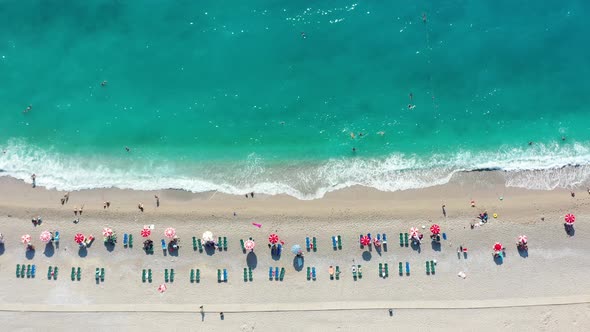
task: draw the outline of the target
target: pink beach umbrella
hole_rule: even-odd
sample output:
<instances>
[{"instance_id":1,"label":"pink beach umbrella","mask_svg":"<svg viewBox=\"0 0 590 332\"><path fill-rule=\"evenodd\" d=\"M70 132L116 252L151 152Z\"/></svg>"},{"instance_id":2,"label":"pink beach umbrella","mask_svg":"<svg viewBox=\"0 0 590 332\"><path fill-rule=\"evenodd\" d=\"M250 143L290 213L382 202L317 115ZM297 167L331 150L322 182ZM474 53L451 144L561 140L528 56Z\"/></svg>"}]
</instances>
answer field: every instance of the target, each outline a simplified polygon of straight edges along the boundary
<instances>
[{"instance_id":1,"label":"pink beach umbrella","mask_svg":"<svg viewBox=\"0 0 590 332\"><path fill-rule=\"evenodd\" d=\"M566 223L571 225L574 224L575 220L575 216L572 214L566 214L564 219Z\"/></svg>"},{"instance_id":2,"label":"pink beach umbrella","mask_svg":"<svg viewBox=\"0 0 590 332\"><path fill-rule=\"evenodd\" d=\"M376 247L380 247L381 245L381 241L379 241L376 237L375 239L374 237L373 242Z\"/></svg>"},{"instance_id":3,"label":"pink beach umbrella","mask_svg":"<svg viewBox=\"0 0 590 332\"><path fill-rule=\"evenodd\" d=\"M161 284L158 288L158 292L162 293L166 291L167 289L167 288L166 284Z\"/></svg>"},{"instance_id":4,"label":"pink beach umbrella","mask_svg":"<svg viewBox=\"0 0 590 332\"><path fill-rule=\"evenodd\" d=\"M143 228L140 232L141 236L145 238L150 236L151 234L151 230L148 228Z\"/></svg>"},{"instance_id":5,"label":"pink beach umbrella","mask_svg":"<svg viewBox=\"0 0 590 332\"><path fill-rule=\"evenodd\" d=\"M166 229L164 233L166 237L171 238L173 238L176 234L176 232L174 228L169 227L169 228Z\"/></svg>"},{"instance_id":6,"label":"pink beach umbrella","mask_svg":"<svg viewBox=\"0 0 590 332\"><path fill-rule=\"evenodd\" d=\"M253 250L255 247L255 242L252 240L246 240L244 244L244 248L247 250Z\"/></svg>"},{"instance_id":7,"label":"pink beach umbrella","mask_svg":"<svg viewBox=\"0 0 590 332\"><path fill-rule=\"evenodd\" d=\"M371 242L370 238L366 235L365 235L361 238L360 239L360 243L364 246L366 246L370 244Z\"/></svg>"},{"instance_id":8,"label":"pink beach umbrella","mask_svg":"<svg viewBox=\"0 0 590 332\"><path fill-rule=\"evenodd\" d=\"M21 242L24 244L29 244L31 240L31 236L28 234L26 234L21 237Z\"/></svg>"},{"instance_id":9,"label":"pink beach umbrella","mask_svg":"<svg viewBox=\"0 0 590 332\"><path fill-rule=\"evenodd\" d=\"M83 242L85 238L85 236L83 234L79 233L75 235L74 240L75 242L79 244Z\"/></svg>"},{"instance_id":10,"label":"pink beach umbrella","mask_svg":"<svg viewBox=\"0 0 590 332\"><path fill-rule=\"evenodd\" d=\"M51 242L50 241L52 237L51 233L48 231L43 231L40 235L40 240L45 243Z\"/></svg>"},{"instance_id":11,"label":"pink beach umbrella","mask_svg":"<svg viewBox=\"0 0 590 332\"><path fill-rule=\"evenodd\" d=\"M435 235L440 233L440 226L436 224L434 224L430 227L430 231L434 234L435 234Z\"/></svg>"},{"instance_id":12,"label":"pink beach umbrella","mask_svg":"<svg viewBox=\"0 0 590 332\"><path fill-rule=\"evenodd\" d=\"M279 238L277 234L273 233L269 235L269 242L274 245L275 244L279 242Z\"/></svg>"},{"instance_id":13,"label":"pink beach umbrella","mask_svg":"<svg viewBox=\"0 0 590 332\"><path fill-rule=\"evenodd\" d=\"M113 234L113 230L110 228L107 227L103 229L103 236L108 237L108 236L112 236Z\"/></svg>"},{"instance_id":14,"label":"pink beach umbrella","mask_svg":"<svg viewBox=\"0 0 590 332\"><path fill-rule=\"evenodd\" d=\"M524 244L526 244L528 240L526 235L520 235L518 238L518 242Z\"/></svg>"},{"instance_id":15,"label":"pink beach umbrella","mask_svg":"<svg viewBox=\"0 0 590 332\"><path fill-rule=\"evenodd\" d=\"M493 248L494 248L495 251L501 251L502 249L503 248L501 243L497 242L496 242Z\"/></svg>"},{"instance_id":16,"label":"pink beach umbrella","mask_svg":"<svg viewBox=\"0 0 590 332\"><path fill-rule=\"evenodd\" d=\"M409 233L410 231L410 236L413 237L417 237L419 236L419 232L418 228L414 227L411 227Z\"/></svg>"}]
</instances>

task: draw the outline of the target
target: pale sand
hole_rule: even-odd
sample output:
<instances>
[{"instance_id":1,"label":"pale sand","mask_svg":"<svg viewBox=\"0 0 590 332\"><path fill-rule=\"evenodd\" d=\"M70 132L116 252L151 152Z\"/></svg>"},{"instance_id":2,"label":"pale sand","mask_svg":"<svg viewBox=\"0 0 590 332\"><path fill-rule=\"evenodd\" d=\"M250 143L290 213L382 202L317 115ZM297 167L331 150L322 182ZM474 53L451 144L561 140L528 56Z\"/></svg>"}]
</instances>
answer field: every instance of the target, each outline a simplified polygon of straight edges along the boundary
<instances>
[{"instance_id":1,"label":"pale sand","mask_svg":"<svg viewBox=\"0 0 590 332\"><path fill-rule=\"evenodd\" d=\"M500 173L472 173L459 176L449 185L388 194L359 187L332 193L322 200L300 201L287 197L271 197L256 195L254 199L213 193L195 194L172 190L159 192L161 207L155 208L154 192L118 190L91 190L71 193L69 203L63 206L58 202L64 193L30 186L7 178L0 178L0 230L6 238L5 250L0 256L0 316L6 327L40 329L46 320L61 330L73 330L68 324L73 320L90 322L97 330L121 325L132 331L156 326L202 330L262 330L279 325L286 330L352 330L362 326L375 330L412 327L424 330L516 329L525 330L585 330L590 322L590 292L586 282L590 269L588 226L590 195L579 191L574 199L565 191L533 191L504 188ZM430 221L439 223L448 236L440 251L434 251L427 240L420 251L399 247L398 234L412 226L431 225ZM156 249L166 227L175 227L184 244L178 257L163 255L160 249L151 257L142 252L139 231L146 224L155 224ZM305 254L305 266L315 266L318 272L317 281L306 281L305 272L294 270L290 246L296 243L304 245L305 236L317 236L318 251ZM193 252L191 236L199 236L206 230L229 239L229 250L208 255ZM389 234L388 252L359 250L358 235L365 232ZM61 245L50 258L38 238L41 231L59 229L62 235ZM285 253L279 261L273 261L266 246L268 233L276 231L286 243ZM78 231L95 235L98 239L82 259L72 237ZM101 242L101 229L109 224L119 235L119 242L113 252L108 252ZM14 270L17 263L34 263L38 266L37 279L16 279ZM468 225L483 208L500 217L472 231ZM157 285L163 282L163 268L175 268L177 278L163 295L156 291ZM496 240L508 247L505 263L497 266L492 259L491 247ZM257 239L256 258L242 254L238 239L250 237ZM514 246L518 234L527 234L530 242L529 257L520 257ZM567 237L563 228L563 215L568 211L577 215L575 236ZM30 233L37 250L34 258L28 261L19 236ZM284 282L268 280L268 266L286 267L287 271ZM243 283L241 270L249 264L256 264L253 282ZM327 270L329 265L340 265L343 272L339 281L329 281ZM353 261L363 266L363 279L354 282L349 268ZM412 276L397 276L398 261L410 261ZM123 249L121 235L125 232L135 234L134 249ZM106 281L96 285L92 274L97 266L106 267ZM47 265L60 266L58 281L46 281ZM425 259L438 260L436 276L425 275ZM201 268L201 284L191 284L188 279L190 268ZM151 268L154 272L154 283L141 283L141 268ZM216 268L228 268L230 282L217 284ZM71 266L83 267L82 282L70 282ZM389 264L390 276L386 279L379 278L376 267L380 262ZM343 235L343 250L332 251L330 236ZM80 224L72 224L74 207L85 205ZM468 259L457 257L456 248L460 243L470 249ZM44 224L35 229L29 219L39 214ZM202 304L207 312L203 323L198 308ZM441 206L447 205L448 218L442 218ZM102 203L111 200L111 209L103 210ZM145 213L138 211L137 202L144 202ZM458 271L465 271L469 277L462 279L457 277ZM264 225L260 230L250 224L254 221ZM219 319L218 311L225 311L225 321ZM472 198L476 200L477 208L468 206ZM392 318L386 310L396 308Z\"/></svg>"}]
</instances>

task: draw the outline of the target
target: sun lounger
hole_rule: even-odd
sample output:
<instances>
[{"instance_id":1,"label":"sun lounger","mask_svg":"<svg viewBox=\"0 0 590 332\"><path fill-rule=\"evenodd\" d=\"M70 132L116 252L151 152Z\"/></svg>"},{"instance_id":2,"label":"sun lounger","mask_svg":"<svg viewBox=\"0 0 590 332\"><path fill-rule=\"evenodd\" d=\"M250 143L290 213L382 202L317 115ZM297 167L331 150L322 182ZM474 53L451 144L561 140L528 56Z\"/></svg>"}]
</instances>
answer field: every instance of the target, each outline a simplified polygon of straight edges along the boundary
<instances>
[{"instance_id":1,"label":"sun lounger","mask_svg":"<svg viewBox=\"0 0 590 332\"><path fill-rule=\"evenodd\" d=\"M406 275L410 275L410 263L408 262L407 261L405 265L406 269Z\"/></svg>"},{"instance_id":2,"label":"sun lounger","mask_svg":"<svg viewBox=\"0 0 590 332\"><path fill-rule=\"evenodd\" d=\"M169 281L169 273L168 269L165 269L165 273L164 278L166 283L170 282Z\"/></svg>"},{"instance_id":3,"label":"sun lounger","mask_svg":"<svg viewBox=\"0 0 590 332\"><path fill-rule=\"evenodd\" d=\"M80 281L81 279L81 269L79 266L77 269L76 277L77 281Z\"/></svg>"},{"instance_id":4,"label":"sun lounger","mask_svg":"<svg viewBox=\"0 0 590 332\"><path fill-rule=\"evenodd\" d=\"M310 241L309 237L306 237L306 250L309 251L310 251L310 245L311 247L310 242Z\"/></svg>"},{"instance_id":5,"label":"sun lounger","mask_svg":"<svg viewBox=\"0 0 590 332\"><path fill-rule=\"evenodd\" d=\"M352 265L352 269L353 279L356 280L357 278L357 267L356 265Z\"/></svg>"},{"instance_id":6,"label":"sun lounger","mask_svg":"<svg viewBox=\"0 0 590 332\"><path fill-rule=\"evenodd\" d=\"M400 247L403 247L404 245L403 233L399 233Z\"/></svg>"},{"instance_id":7,"label":"sun lounger","mask_svg":"<svg viewBox=\"0 0 590 332\"><path fill-rule=\"evenodd\" d=\"M408 247L409 245L409 235L408 233L404 233L404 238L405 246Z\"/></svg>"},{"instance_id":8,"label":"sun lounger","mask_svg":"<svg viewBox=\"0 0 590 332\"><path fill-rule=\"evenodd\" d=\"M429 275L430 273L430 266L429 261L426 261L426 274Z\"/></svg>"},{"instance_id":9,"label":"sun lounger","mask_svg":"<svg viewBox=\"0 0 590 332\"><path fill-rule=\"evenodd\" d=\"M430 261L430 265L431 273L434 274L435 274L435 264L433 260Z\"/></svg>"},{"instance_id":10,"label":"sun lounger","mask_svg":"<svg viewBox=\"0 0 590 332\"><path fill-rule=\"evenodd\" d=\"M248 271L248 273L249 281L253 281L252 270L249 266Z\"/></svg>"},{"instance_id":11,"label":"sun lounger","mask_svg":"<svg viewBox=\"0 0 590 332\"><path fill-rule=\"evenodd\" d=\"M95 271L95 279L98 281L100 277L100 269L97 267Z\"/></svg>"},{"instance_id":12,"label":"sun lounger","mask_svg":"<svg viewBox=\"0 0 590 332\"><path fill-rule=\"evenodd\" d=\"M272 280L273 278L273 268L271 267L269 267L269 280Z\"/></svg>"},{"instance_id":13,"label":"sun lounger","mask_svg":"<svg viewBox=\"0 0 590 332\"><path fill-rule=\"evenodd\" d=\"M340 273L340 269L339 266L336 266L336 270L335 275L336 280L339 280Z\"/></svg>"},{"instance_id":14,"label":"sun lounger","mask_svg":"<svg viewBox=\"0 0 590 332\"><path fill-rule=\"evenodd\" d=\"M101 274L100 276L101 282L104 281L105 277L105 269L103 268L101 268Z\"/></svg>"},{"instance_id":15,"label":"sun lounger","mask_svg":"<svg viewBox=\"0 0 590 332\"><path fill-rule=\"evenodd\" d=\"M175 273L174 269L170 269L170 282L174 282Z\"/></svg>"},{"instance_id":16,"label":"sun lounger","mask_svg":"<svg viewBox=\"0 0 590 332\"><path fill-rule=\"evenodd\" d=\"M279 269L277 266L275 269L275 275L274 273L275 277L275 280L279 280Z\"/></svg>"},{"instance_id":17,"label":"sun lounger","mask_svg":"<svg viewBox=\"0 0 590 332\"><path fill-rule=\"evenodd\" d=\"M128 234L126 233L124 233L123 239L123 243L124 247L127 247L128 245Z\"/></svg>"},{"instance_id":18,"label":"sun lounger","mask_svg":"<svg viewBox=\"0 0 590 332\"><path fill-rule=\"evenodd\" d=\"M399 262L399 275L402 276L403 274L403 263L401 262Z\"/></svg>"},{"instance_id":19,"label":"sun lounger","mask_svg":"<svg viewBox=\"0 0 590 332\"><path fill-rule=\"evenodd\" d=\"M389 275L388 267L388 263L384 263L384 269L385 277L387 278Z\"/></svg>"},{"instance_id":20,"label":"sun lounger","mask_svg":"<svg viewBox=\"0 0 590 332\"><path fill-rule=\"evenodd\" d=\"M144 283L146 282L147 274L146 269L143 269L142 272L142 282Z\"/></svg>"},{"instance_id":21,"label":"sun lounger","mask_svg":"<svg viewBox=\"0 0 590 332\"><path fill-rule=\"evenodd\" d=\"M377 241L381 241L381 238L380 233L377 233L377 237L376 235Z\"/></svg>"},{"instance_id":22,"label":"sun lounger","mask_svg":"<svg viewBox=\"0 0 590 332\"><path fill-rule=\"evenodd\" d=\"M36 272L36 266L37 265L33 264L31 270L31 277L34 278L35 278Z\"/></svg>"},{"instance_id":23,"label":"sun lounger","mask_svg":"<svg viewBox=\"0 0 590 332\"><path fill-rule=\"evenodd\" d=\"M248 278L247 277L247 268L244 268L243 271L243 276L244 282L247 282Z\"/></svg>"},{"instance_id":24,"label":"sun lounger","mask_svg":"<svg viewBox=\"0 0 590 332\"><path fill-rule=\"evenodd\" d=\"M161 239L161 244L162 250L166 250L166 243L164 239Z\"/></svg>"},{"instance_id":25,"label":"sun lounger","mask_svg":"<svg viewBox=\"0 0 590 332\"><path fill-rule=\"evenodd\" d=\"M48 268L47 278L50 279L51 279L52 275L52 268L50 265Z\"/></svg>"},{"instance_id":26,"label":"sun lounger","mask_svg":"<svg viewBox=\"0 0 590 332\"><path fill-rule=\"evenodd\" d=\"M334 251L335 250L337 249L337 243L336 236L332 236L332 242Z\"/></svg>"},{"instance_id":27,"label":"sun lounger","mask_svg":"<svg viewBox=\"0 0 590 332\"><path fill-rule=\"evenodd\" d=\"M148 282L151 283L152 281L152 270L150 269L148 269Z\"/></svg>"},{"instance_id":28,"label":"sun lounger","mask_svg":"<svg viewBox=\"0 0 590 332\"><path fill-rule=\"evenodd\" d=\"M223 247L224 251L227 251L227 237L223 237Z\"/></svg>"},{"instance_id":29,"label":"sun lounger","mask_svg":"<svg viewBox=\"0 0 590 332\"><path fill-rule=\"evenodd\" d=\"M330 276L330 280L333 280L334 278L334 267L332 266L330 266L328 271Z\"/></svg>"},{"instance_id":30,"label":"sun lounger","mask_svg":"<svg viewBox=\"0 0 590 332\"><path fill-rule=\"evenodd\" d=\"M221 251L223 247L222 246L222 238L220 237L218 237L217 248Z\"/></svg>"},{"instance_id":31,"label":"sun lounger","mask_svg":"<svg viewBox=\"0 0 590 332\"><path fill-rule=\"evenodd\" d=\"M197 249L197 243L196 238L194 235L192 238L193 250L196 251Z\"/></svg>"},{"instance_id":32,"label":"sun lounger","mask_svg":"<svg viewBox=\"0 0 590 332\"><path fill-rule=\"evenodd\" d=\"M362 266L360 265L358 265L358 278L361 279L362 277Z\"/></svg>"},{"instance_id":33,"label":"sun lounger","mask_svg":"<svg viewBox=\"0 0 590 332\"><path fill-rule=\"evenodd\" d=\"M379 277L382 277L383 275L382 263L379 263L378 269Z\"/></svg>"},{"instance_id":34,"label":"sun lounger","mask_svg":"<svg viewBox=\"0 0 590 332\"><path fill-rule=\"evenodd\" d=\"M280 271L280 273L279 280L282 281L283 281L283 280L285 273L285 269L283 266Z\"/></svg>"},{"instance_id":35,"label":"sun lounger","mask_svg":"<svg viewBox=\"0 0 590 332\"><path fill-rule=\"evenodd\" d=\"M317 251L317 242L316 237L313 237L312 242L313 246L313 250L314 252Z\"/></svg>"},{"instance_id":36,"label":"sun lounger","mask_svg":"<svg viewBox=\"0 0 590 332\"><path fill-rule=\"evenodd\" d=\"M199 252L203 252L203 248L201 239L197 239L197 243Z\"/></svg>"},{"instance_id":37,"label":"sun lounger","mask_svg":"<svg viewBox=\"0 0 590 332\"><path fill-rule=\"evenodd\" d=\"M194 283L195 277L195 273L194 269L191 269L190 272L190 282L193 283Z\"/></svg>"},{"instance_id":38,"label":"sun lounger","mask_svg":"<svg viewBox=\"0 0 590 332\"><path fill-rule=\"evenodd\" d=\"M16 267L16 277L19 278L20 278L20 264L17 264Z\"/></svg>"},{"instance_id":39,"label":"sun lounger","mask_svg":"<svg viewBox=\"0 0 590 332\"><path fill-rule=\"evenodd\" d=\"M383 233L382 236L382 243L385 244L387 243L387 238L385 233Z\"/></svg>"},{"instance_id":40,"label":"sun lounger","mask_svg":"<svg viewBox=\"0 0 590 332\"><path fill-rule=\"evenodd\" d=\"M246 252L246 250L244 244L244 240L242 239L240 239L240 243L242 251L245 252Z\"/></svg>"},{"instance_id":41,"label":"sun lounger","mask_svg":"<svg viewBox=\"0 0 590 332\"><path fill-rule=\"evenodd\" d=\"M363 247L364 249L364 247L361 240L362 240L363 236L361 233L359 236L359 242L361 250Z\"/></svg>"},{"instance_id":42,"label":"sun lounger","mask_svg":"<svg viewBox=\"0 0 590 332\"><path fill-rule=\"evenodd\" d=\"M133 246L133 235L131 234L129 234L129 247L132 248Z\"/></svg>"},{"instance_id":43,"label":"sun lounger","mask_svg":"<svg viewBox=\"0 0 590 332\"><path fill-rule=\"evenodd\" d=\"M75 279L75 267L72 267L71 272L71 280L74 281Z\"/></svg>"},{"instance_id":44,"label":"sun lounger","mask_svg":"<svg viewBox=\"0 0 590 332\"><path fill-rule=\"evenodd\" d=\"M27 264L26 273L26 277L29 278L30 278L31 274L30 276L31 265L29 264Z\"/></svg>"},{"instance_id":45,"label":"sun lounger","mask_svg":"<svg viewBox=\"0 0 590 332\"><path fill-rule=\"evenodd\" d=\"M307 271L306 275L307 277L308 282L310 279L311 281L311 268L309 267L307 267L306 271Z\"/></svg>"},{"instance_id":46,"label":"sun lounger","mask_svg":"<svg viewBox=\"0 0 590 332\"><path fill-rule=\"evenodd\" d=\"M221 270L219 269L217 269L217 273L218 283L222 282L221 281Z\"/></svg>"},{"instance_id":47,"label":"sun lounger","mask_svg":"<svg viewBox=\"0 0 590 332\"><path fill-rule=\"evenodd\" d=\"M195 280L198 283L200 283L200 269L196 269Z\"/></svg>"},{"instance_id":48,"label":"sun lounger","mask_svg":"<svg viewBox=\"0 0 590 332\"><path fill-rule=\"evenodd\" d=\"M56 280L58 276L58 268L56 265L54 268L53 279Z\"/></svg>"},{"instance_id":49,"label":"sun lounger","mask_svg":"<svg viewBox=\"0 0 590 332\"><path fill-rule=\"evenodd\" d=\"M20 272L21 278L24 278L25 276L25 269L26 267L24 263L23 265L22 263Z\"/></svg>"},{"instance_id":50,"label":"sun lounger","mask_svg":"<svg viewBox=\"0 0 590 332\"><path fill-rule=\"evenodd\" d=\"M228 280L228 274L227 269L224 268L223 271L223 279L226 283Z\"/></svg>"},{"instance_id":51,"label":"sun lounger","mask_svg":"<svg viewBox=\"0 0 590 332\"><path fill-rule=\"evenodd\" d=\"M341 250L342 248L342 242L341 237L339 234L337 237L338 245L338 249Z\"/></svg>"},{"instance_id":52,"label":"sun lounger","mask_svg":"<svg viewBox=\"0 0 590 332\"><path fill-rule=\"evenodd\" d=\"M315 267L312 267L312 279L315 280L316 280L316 271Z\"/></svg>"}]
</instances>

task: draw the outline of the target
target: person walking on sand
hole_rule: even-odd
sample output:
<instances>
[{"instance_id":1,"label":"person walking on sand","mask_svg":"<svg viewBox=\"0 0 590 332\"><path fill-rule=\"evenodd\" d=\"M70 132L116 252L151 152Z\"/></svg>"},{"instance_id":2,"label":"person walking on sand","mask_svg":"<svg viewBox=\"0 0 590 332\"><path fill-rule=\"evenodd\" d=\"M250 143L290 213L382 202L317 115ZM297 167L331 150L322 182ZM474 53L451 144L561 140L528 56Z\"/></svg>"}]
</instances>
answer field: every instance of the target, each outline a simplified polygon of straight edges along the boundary
<instances>
[{"instance_id":1,"label":"person walking on sand","mask_svg":"<svg viewBox=\"0 0 590 332\"><path fill-rule=\"evenodd\" d=\"M33 173L31 176L32 182L32 187L35 188L36 186L36 174Z\"/></svg>"},{"instance_id":2,"label":"person walking on sand","mask_svg":"<svg viewBox=\"0 0 590 332\"><path fill-rule=\"evenodd\" d=\"M79 210L79 212L80 216L81 216L83 212L83 208L84 206L83 204Z\"/></svg>"},{"instance_id":3,"label":"person walking on sand","mask_svg":"<svg viewBox=\"0 0 590 332\"><path fill-rule=\"evenodd\" d=\"M67 192L64 196L65 200L65 203L68 203L69 199L69 194L71 193Z\"/></svg>"},{"instance_id":4,"label":"person walking on sand","mask_svg":"<svg viewBox=\"0 0 590 332\"><path fill-rule=\"evenodd\" d=\"M78 214L78 208L76 207L75 206L74 211L75 216L79 215Z\"/></svg>"},{"instance_id":5,"label":"person walking on sand","mask_svg":"<svg viewBox=\"0 0 590 332\"><path fill-rule=\"evenodd\" d=\"M154 195L154 196L156 200L156 207L159 207L160 205L160 201L158 195Z\"/></svg>"},{"instance_id":6,"label":"person walking on sand","mask_svg":"<svg viewBox=\"0 0 590 332\"><path fill-rule=\"evenodd\" d=\"M144 207L142 203L139 203L138 205L138 209L142 212L144 212Z\"/></svg>"},{"instance_id":7,"label":"person walking on sand","mask_svg":"<svg viewBox=\"0 0 590 332\"><path fill-rule=\"evenodd\" d=\"M444 203L442 206L442 212L444 217L446 218L446 208L445 210L446 205Z\"/></svg>"}]
</instances>

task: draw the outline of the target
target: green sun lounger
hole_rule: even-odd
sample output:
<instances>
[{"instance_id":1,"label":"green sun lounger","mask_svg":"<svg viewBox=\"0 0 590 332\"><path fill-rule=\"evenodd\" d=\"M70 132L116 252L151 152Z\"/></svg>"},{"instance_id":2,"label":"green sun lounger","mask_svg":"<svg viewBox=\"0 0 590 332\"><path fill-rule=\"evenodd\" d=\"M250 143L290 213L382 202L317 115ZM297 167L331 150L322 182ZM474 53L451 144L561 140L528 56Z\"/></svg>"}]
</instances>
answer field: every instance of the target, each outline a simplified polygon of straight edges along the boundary
<instances>
[{"instance_id":1,"label":"green sun lounger","mask_svg":"<svg viewBox=\"0 0 590 332\"><path fill-rule=\"evenodd\" d=\"M337 238L338 245L338 249L341 250L342 248L342 240L341 235L338 235Z\"/></svg>"},{"instance_id":2,"label":"green sun lounger","mask_svg":"<svg viewBox=\"0 0 590 332\"><path fill-rule=\"evenodd\" d=\"M408 247L409 245L409 235L408 233L404 233L404 237L405 247Z\"/></svg>"},{"instance_id":3,"label":"green sun lounger","mask_svg":"<svg viewBox=\"0 0 590 332\"><path fill-rule=\"evenodd\" d=\"M399 233L400 247L403 247L404 245L403 233Z\"/></svg>"},{"instance_id":4,"label":"green sun lounger","mask_svg":"<svg viewBox=\"0 0 590 332\"><path fill-rule=\"evenodd\" d=\"M20 264L17 264L16 267L16 277L19 278L20 278Z\"/></svg>"},{"instance_id":5,"label":"green sun lounger","mask_svg":"<svg viewBox=\"0 0 590 332\"><path fill-rule=\"evenodd\" d=\"M387 278L389 276L388 267L388 263L384 263L384 267L385 277Z\"/></svg>"},{"instance_id":6,"label":"green sun lounger","mask_svg":"<svg viewBox=\"0 0 590 332\"><path fill-rule=\"evenodd\" d=\"M151 283L152 281L152 270L150 269L148 269L148 282Z\"/></svg>"},{"instance_id":7,"label":"green sun lounger","mask_svg":"<svg viewBox=\"0 0 590 332\"><path fill-rule=\"evenodd\" d=\"M193 283L194 283L195 273L194 269L191 269L190 274L190 282Z\"/></svg>"},{"instance_id":8,"label":"green sun lounger","mask_svg":"<svg viewBox=\"0 0 590 332\"><path fill-rule=\"evenodd\" d=\"M311 268L309 267L307 267L307 280L309 281L311 278Z\"/></svg>"},{"instance_id":9,"label":"green sun lounger","mask_svg":"<svg viewBox=\"0 0 590 332\"><path fill-rule=\"evenodd\" d=\"M56 266L55 265L54 270L53 279L56 280L58 276L58 267Z\"/></svg>"},{"instance_id":10,"label":"green sun lounger","mask_svg":"<svg viewBox=\"0 0 590 332\"><path fill-rule=\"evenodd\" d=\"M200 269L196 269L195 281L198 283L200 283Z\"/></svg>"},{"instance_id":11,"label":"green sun lounger","mask_svg":"<svg viewBox=\"0 0 590 332\"><path fill-rule=\"evenodd\" d=\"M358 265L358 278L361 279L362 277L362 266L360 265Z\"/></svg>"},{"instance_id":12,"label":"green sun lounger","mask_svg":"<svg viewBox=\"0 0 590 332\"><path fill-rule=\"evenodd\" d=\"M165 269L165 271L164 278L166 283L170 282L169 281L169 273L168 269Z\"/></svg>"},{"instance_id":13,"label":"green sun lounger","mask_svg":"<svg viewBox=\"0 0 590 332\"><path fill-rule=\"evenodd\" d=\"M129 234L129 248L132 248L133 246L133 235L131 234Z\"/></svg>"},{"instance_id":14,"label":"green sun lounger","mask_svg":"<svg viewBox=\"0 0 590 332\"><path fill-rule=\"evenodd\" d=\"M196 251L197 249L197 243L196 238L194 235L192 238L193 248L193 250Z\"/></svg>"},{"instance_id":15,"label":"green sun lounger","mask_svg":"<svg viewBox=\"0 0 590 332\"><path fill-rule=\"evenodd\" d=\"M279 280L282 281L283 281L283 280L285 273L285 269L286 268L282 267L280 273L280 275Z\"/></svg>"},{"instance_id":16,"label":"green sun lounger","mask_svg":"<svg viewBox=\"0 0 590 332\"><path fill-rule=\"evenodd\" d=\"M77 269L77 281L80 281L81 279L81 269L79 266Z\"/></svg>"},{"instance_id":17,"label":"green sun lounger","mask_svg":"<svg viewBox=\"0 0 590 332\"><path fill-rule=\"evenodd\" d=\"M98 281L100 277L100 269L97 267L95 271L95 280L97 280Z\"/></svg>"},{"instance_id":18,"label":"green sun lounger","mask_svg":"<svg viewBox=\"0 0 590 332\"><path fill-rule=\"evenodd\" d=\"M379 271L379 277L382 277L383 276L382 272L383 270L382 271L383 266L382 263L379 263L378 269Z\"/></svg>"},{"instance_id":19,"label":"green sun lounger","mask_svg":"<svg viewBox=\"0 0 590 332\"><path fill-rule=\"evenodd\" d=\"M23 264L22 263L20 272L21 278L23 278L25 277L25 264Z\"/></svg>"},{"instance_id":20,"label":"green sun lounger","mask_svg":"<svg viewBox=\"0 0 590 332\"><path fill-rule=\"evenodd\" d=\"M246 250L244 244L244 240L242 239L240 239L240 243L242 251L245 252Z\"/></svg>"},{"instance_id":21,"label":"green sun lounger","mask_svg":"<svg viewBox=\"0 0 590 332\"><path fill-rule=\"evenodd\" d=\"M223 250L226 251L227 251L227 237L223 237Z\"/></svg>"},{"instance_id":22,"label":"green sun lounger","mask_svg":"<svg viewBox=\"0 0 590 332\"><path fill-rule=\"evenodd\" d=\"M248 270L249 281L253 281L252 270L253 269L249 267Z\"/></svg>"},{"instance_id":23,"label":"green sun lounger","mask_svg":"<svg viewBox=\"0 0 590 332\"><path fill-rule=\"evenodd\" d=\"M247 268L244 268L243 271L243 276L244 282L247 282L248 279L247 274Z\"/></svg>"},{"instance_id":24,"label":"green sun lounger","mask_svg":"<svg viewBox=\"0 0 590 332\"><path fill-rule=\"evenodd\" d=\"M218 237L217 247L221 252L222 248L222 237Z\"/></svg>"},{"instance_id":25,"label":"green sun lounger","mask_svg":"<svg viewBox=\"0 0 590 332\"><path fill-rule=\"evenodd\" d=\"M339 266L336 266L336 270L335 275L336 280L339 280L340 270Z\"/></svg>"},{"instance_id":26,"label":"green sun lounger","mask_svg":"<svg viewBox=\"0 0 590 332\"><path fill-rule=\"evenodd\" d=\"M426 274L429 275L430 273L430 262L428 261L427 260L425 264L426 268Z\"/></svg>"},{"instance_id":27,"label":"green sun lounger","mask_svg":"<svg viewBox=\"0 0 590 332\"><path fill-rule=\"evenodd\" d=\"M100 278L102 283L103 282L105 278L105 269L103 268L101 268L101 273Z\"/></svg>"},{"instance_id":28,"label":"green sun lounger","mask_svg":"<svg viewBox=\"0 0 590 332\"><path fill-rule=\"evenodd\" d=\"M217 273L218 283L222 282L221 281L221 270L219 269L217 269Z\"/></svg>"},{"instance_id":29,"label":"green sun lounger","mask_svg":"<svg viewBox=\"0 0 590 332\"><path fill-rule=\"evenodd\" d=\"M313 247L313 251L316 252L317 250L317 242L316 237L313 237L312 239Z\"/></svg>"},{"instance_id":30,"label":"green sun lounger","mask_svg":"<svg viewBox=\"0 0 590 332\"><path fill-rule=\"evenodd\" d=\"M31 277L31 265L29 264L27 264L26 271L26 277L29 278Z\"/></svg>"},{"instance_id":31,"label":"green sun lounger","mask_svg":"<svg viewBox=\"0 0 590 332\"><path fill-rule=\"evenodd\" d=\"M433 260L431 260L430 263L430 269L432 274L435 274L435 264Z\"/></svg>"},{"instance_id":32,"label":"green sun lounger","mask_svg":"<svg viewBox=\"0 0 590 332\"><path fill-rule=\"evenodd\" d=\"M52 273L52 266L49 266L48 269L47 278L50 279L51 279Z\"/></svg>"},{"instance_id":33,"label":"green sun lounger","mask_svg":"<svg viewBox=\"0 0 590 332\"><path fill-rule=\"evenodd\" d=\"M197 239L197 243L199 252L203 252L203 248L201 239Z\"/></svg>"},{"instance_id":34,"label":"green sun lounger","mask_svg":"<svg viewBox=\"0 0 590 332\"><path fill-rule=\"evenodd\" d=\"M71 272L71 280L74 281L75 279L75 267L72 267Z\"/></svg>"},{"instance_id":35,"label":"green sun lounger","mask_svg":"<svg viewBox=\"0 0 590 332\"><path fill-rule=\"evenodd\" d=\"M142 272L142 282L145 283L146 281L147 274L146 269L143 269Z\"/></svg>"},{"instance_id":36,"label":"green sun lounger","mask_svg":"<svg viewBox=\"0 0 590 332\"><path fill-rule=\"evenodd\" d=\"M352 271L353 279L356 281L358 277L358 273L355 265L352 266Z\"/></svg>"},{"instance_id":37,"label":"green sun lounger","mask_svg":"<svg viewBox=\"0 0 590 332\"><path fill-rule=\"evenodd\" d=\"M403 276L403 263L401 262L399 262L399 275L402 276Z\"/></svg>"},{"instance_id":38,"label":"green sun lounger","mask_svg":"<svg viewBox=\"0 0 590 332\"><path fill-rule=\"evenodd\" d=\"M170 269L170 282L174 282L175 273L174 269Z\"/></svg>"}]
</instances>

